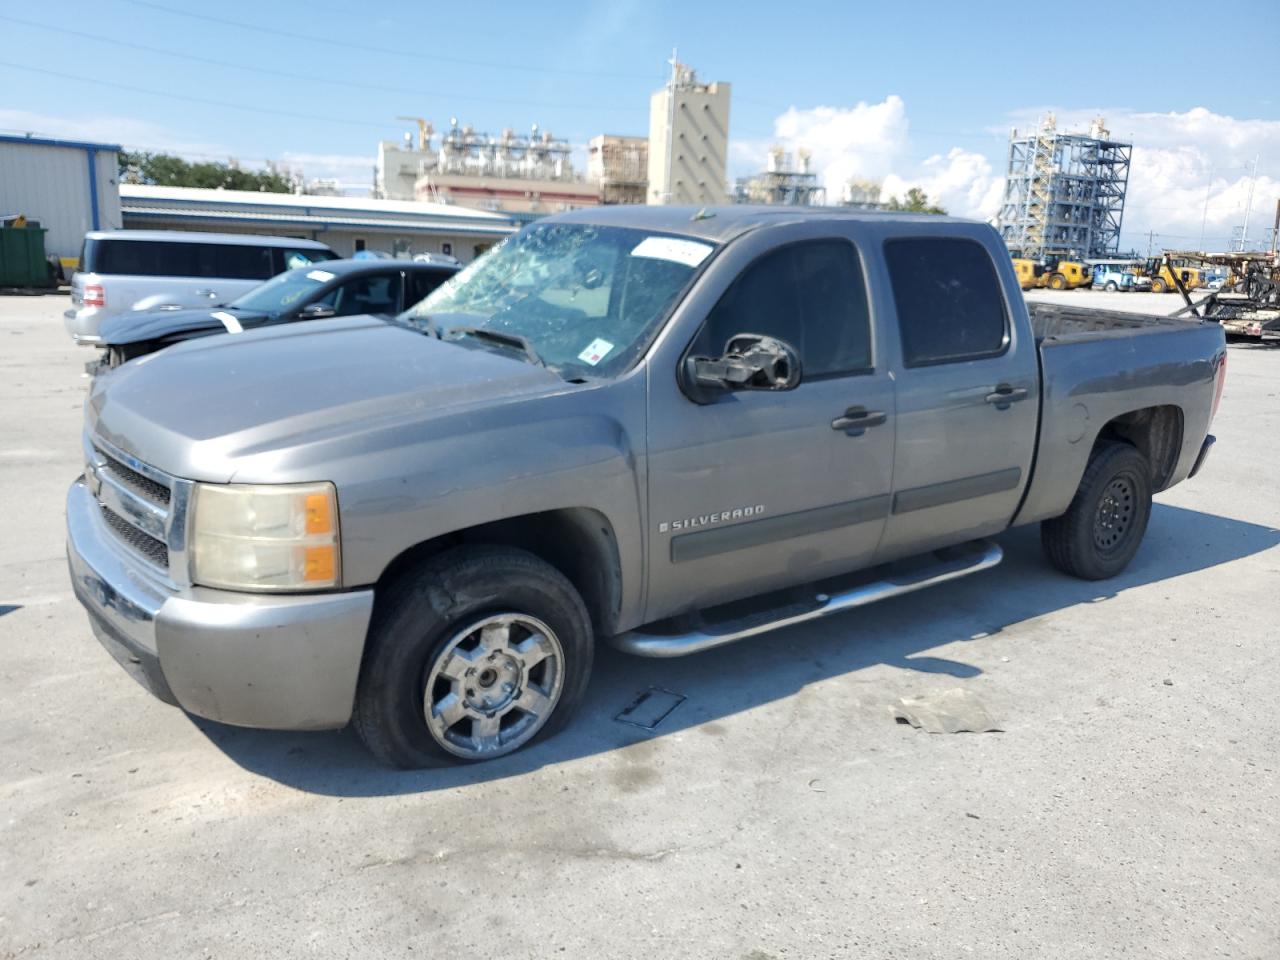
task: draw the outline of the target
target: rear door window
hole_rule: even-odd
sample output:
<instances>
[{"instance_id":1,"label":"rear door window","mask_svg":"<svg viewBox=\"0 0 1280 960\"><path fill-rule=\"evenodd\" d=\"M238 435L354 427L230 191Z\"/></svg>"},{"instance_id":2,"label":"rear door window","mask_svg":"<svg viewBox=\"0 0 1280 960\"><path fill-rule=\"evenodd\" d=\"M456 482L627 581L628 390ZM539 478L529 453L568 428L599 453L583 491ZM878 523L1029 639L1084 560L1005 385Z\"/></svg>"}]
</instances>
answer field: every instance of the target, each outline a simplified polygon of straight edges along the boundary
<instances>
[{"instance_id":1,"label":"rear door window","mask_svg":"<svg viewBox=\"0 0 1280 960\"><path fill-rule=\"evenodd\" d=\"M256 280L267 280L275 274L271 247L237 244L200 244L199 249L199 266L202 272L197 275L218 278Z\"/></svg>"},{"instance_id":2,"label":"rear door window","mask_svg":"<svg viewBox=\"0 0 1280 960\"><path fill-rule=\"evenodd\" d=\"M147 241L103 239L96 242L92 257L94 272L109 275L165 276L169 277L194 276L194 252L195 244L182 242Z\"/></svg>"},{"instance_id":3,"label":"rear door window","mask_svg":"<svg viewBox=\"0 0 1280 960\"><path fill-rule=\"evenodd\" d=\"M224 244L177 241L154 241L103 239L87 245L85 255L93 271L104 274L168 277L184 277L259 280L266 280L278 273L273 248L251 244Z\"/></svg>"},{"instance_id":4,"label":"rear door window","mask_svg":"<svg viewBox=\"0 0 1280 960\"><path fill-rule=\"evenodd\" d=\"M994 263L984 247L976 241L951 237L921 237L888 240L884 248L898 320L905 366L909 367L976 359L1003 354L1008 341L1008 316Z\"/></svg>"}]
</instances>

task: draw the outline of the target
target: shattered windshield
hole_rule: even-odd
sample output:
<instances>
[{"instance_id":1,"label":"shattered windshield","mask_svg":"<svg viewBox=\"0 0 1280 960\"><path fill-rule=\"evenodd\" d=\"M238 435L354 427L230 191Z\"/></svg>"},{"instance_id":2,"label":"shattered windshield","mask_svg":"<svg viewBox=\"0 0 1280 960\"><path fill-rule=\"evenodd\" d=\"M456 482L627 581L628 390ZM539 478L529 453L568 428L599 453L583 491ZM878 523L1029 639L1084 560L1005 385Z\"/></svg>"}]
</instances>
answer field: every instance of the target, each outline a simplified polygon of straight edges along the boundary
<instances>
[{"instance_id":1,"label":"shattered windshield","mask_svg":"<svg viewBox=\"0 0 1280 960\"><path fill-rule=\"evenodd\" d=\"M500 340L523 341L539 361L567 376L613 376L632 364L714 246L710 243L634 229L580 224L534 223L467 267L399 318L431 329L446 340L482 333L472 341L491 347Z\"/></svg>"}]
</instances>

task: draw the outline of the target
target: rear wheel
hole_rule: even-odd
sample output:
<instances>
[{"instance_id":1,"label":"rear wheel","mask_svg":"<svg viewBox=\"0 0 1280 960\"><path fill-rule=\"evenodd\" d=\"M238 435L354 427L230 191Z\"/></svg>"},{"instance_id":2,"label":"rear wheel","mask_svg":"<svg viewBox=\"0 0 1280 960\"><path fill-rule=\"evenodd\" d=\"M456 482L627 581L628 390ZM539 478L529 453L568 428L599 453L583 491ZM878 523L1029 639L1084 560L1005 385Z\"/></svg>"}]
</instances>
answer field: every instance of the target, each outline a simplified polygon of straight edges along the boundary
<instances>
[{"instance_id":1,"label":"rear wheel","mask_svg":"<svg viewBox=\"0 0 1280 960\"><path fill-rule=\"evenodd\" d=\"M1150 516L1152 492L1149 467L1141 452L1127 444L1113 442L1094 451L1070 506L1062 516L1043 522L1041 526L1041 540L1048 558L1055 567L1075 577L1090 580L1104 579L1118 574L1129 564L1141 543Z\"/></svg>"},{"instance_id":2,"label":"rear wheel","mask_svg":"<svg viewBox=\"0 0 1280 960\"><path fill-rule=\"evenodd\" d=\"M1162 279L1157 278L1152 280L1151 292L1156 293L1163 293L1166 289L1166 284Z\"/></svg>"},{"instance_id":3,"label":"rear wheel","mask_svg":"<svg viewBox=\"0 0 1280 960\"><path fill-rule=\"evenodd\" d=\"M1066 280L1064 276L1060 274L1054 274L1049 281L1049 288L1055 290L1062 290L1066 288Z\"/></svg>"},{"instance_id":4,"label":"rear wheel","mask_svg":"<svg viewBox=\"0 0 1280 960\"><path fill-rule=\"evenodd\" d=\"M591 669L593 649L592 631L585 605L571 583L555 568L525 551L493 547L465 547L443 553L395 581L380 598L360 679L353 723L366 746L381 760L395 766L411 768L490 759L509 754L562 728L583 698Z\"/></svg>"},{"instance_id":5,"label":"rear wheel","mask_svg":"<svg viewBox=\"0 0 1280 960\"><path fill-rule=\"evenodd\" d=\"M1109 281L1104 285L1104 290L1108 292L1117 292L1118 287L1115 281Z\"/></svg>"}]
</instances>

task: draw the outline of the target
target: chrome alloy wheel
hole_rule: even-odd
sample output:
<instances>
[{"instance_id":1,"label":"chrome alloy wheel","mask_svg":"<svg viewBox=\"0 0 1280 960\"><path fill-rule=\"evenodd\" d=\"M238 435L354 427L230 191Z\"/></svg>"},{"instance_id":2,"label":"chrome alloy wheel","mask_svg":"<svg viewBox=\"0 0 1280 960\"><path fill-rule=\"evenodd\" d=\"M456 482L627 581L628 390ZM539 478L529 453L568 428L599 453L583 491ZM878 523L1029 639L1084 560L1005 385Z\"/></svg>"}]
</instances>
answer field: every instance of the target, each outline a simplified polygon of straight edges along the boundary
<instances>
[{"instance_id":1,"label":"chrome alloy wheel","mask_svg":"<svg viewBox=\"0 0 1280 960\"><path fill-rule=\"evenodd\" d=\"M468 624L449 639L429 669L424 690L424 714L430 734L443 749L464 759L487 759L512 752L532 738L546 724L559 700L565 674L563 647L553 631L543 622L526 614L501 613Z\"/></svg>"}]
</instances>

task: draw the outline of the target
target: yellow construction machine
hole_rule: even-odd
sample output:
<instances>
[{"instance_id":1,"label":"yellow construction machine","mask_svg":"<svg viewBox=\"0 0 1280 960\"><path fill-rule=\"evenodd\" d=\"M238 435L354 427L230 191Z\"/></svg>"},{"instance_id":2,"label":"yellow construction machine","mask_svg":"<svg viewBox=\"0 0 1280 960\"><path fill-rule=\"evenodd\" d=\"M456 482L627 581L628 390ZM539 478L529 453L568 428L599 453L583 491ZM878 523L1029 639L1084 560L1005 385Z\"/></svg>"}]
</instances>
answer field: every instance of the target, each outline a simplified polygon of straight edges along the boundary
<instances>
[{"instance_id":1,"label":"yellow construction machine","mask_svg":"<svg viewBox=\"0 0 1280 960\"><path fill-rule=\"evenodd\" d=\"M1192 265L1191 261L1185 256L1165 256L1148 258L1143 273L1151 279L1151 292L1156 293L1177 291L1179 279L1184 288L1189 291L1205 286L1205 275L1200 269ZM1177 273L1176 279L1174 273L1175 269Z\"/></svg>"},{"instance_id":2,"label":"yellow construction machine","mask_svg":"<svg viewBox=\"0 0 1280 960\"><path fill-rule=\"evenodd\" d=\"M1074 289L1092 284L1092 272L1088 265L1082 262L1068 259L1049 259L1043 262L1021 257L1012 258L1020 286L1024 290L1043 288L1058 290Z\"/></svg>"}]
</instances>

